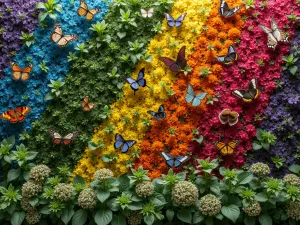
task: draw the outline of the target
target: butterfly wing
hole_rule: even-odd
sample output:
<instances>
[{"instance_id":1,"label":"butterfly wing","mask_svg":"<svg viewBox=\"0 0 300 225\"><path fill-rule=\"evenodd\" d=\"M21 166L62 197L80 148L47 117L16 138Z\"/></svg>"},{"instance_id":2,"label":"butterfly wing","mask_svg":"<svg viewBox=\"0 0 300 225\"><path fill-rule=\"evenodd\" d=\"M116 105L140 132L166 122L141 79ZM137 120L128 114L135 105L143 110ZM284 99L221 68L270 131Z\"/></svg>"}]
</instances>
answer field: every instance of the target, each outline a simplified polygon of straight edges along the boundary
<instances>
[{"instance_id":1,"label":"butterfly wing","mask_svg":"<svg viewBox=\"0 0 300 225\"><path fill-rule=\"evenodd\" d=\"M171 71L174 72L178 72L180 68L180 66L173 60L167 57L160 57L159 59L167 66L168 66Z\"/></svg>"},{"instance_id":2,"label":"butterfly wing","mask_svg":"<svg viewBox=\"0 0 300 225\"><path fill-rule=\"evenodd\" d=\"M170 27L174 27L175 25L175 21L173 17L169 14L168 13L164 13L165 17L167 21L168 26Z\"/></svg>"},{"instance_id":3,"label":"butterfly wing","mask_svg":"<svg viewBox=\"0 0 300 225\"><path fill-rule=\"evenodd\" d=\"M195 96L193 100L192 105L192 106L196 106L200 105L201 101L205 98L208 93L204 92L201 93L196 95Z\"/></svg>"},{"instance_id":4,"label":"butterfly wing","mask_svg":"<svg viewBox=\"0 0 300 225\"><path fill-rule=\"evenodd\" d=\"M230 126L231 126L235 125L238 121L239 114L237 112L231 111L230 112L228 115L228 122Z\"/></svg>"},{"instance_id":5,"label":"butterfly wing","mask_svg":"<svg viewBox=\"0 0 300 225\"><path fill-rule=\"evenodd\" d=\"M64 47L69 44L69 43L77 40L78 38L78 36L74 35L63 35L63 36L57 43L58 46L60 47Z\"/></svg>"},{"instance_id":6,"label":"butterfly wing","mask_svg":"<svg viewBox=\"0 0 300 225\"><path fill-rule=\"evenodd\" d=\"M229 10L224 16L227 18L234 16L242 7L240 6L236 7L235 7Z\"/></svg>"},{"instance_id":7,"label":"butterfly wing","mask_svg":"<svg viewBox=\"0 0 300 225\"><path fill-rule=\"evenodd\" d=\"M177 168L181 167L184 163L190 159L190 157L188 156L179 156L175 158L174 167Z\"/></svg>"},{"instance_id":8,"label":"butterfly wing","mask_svg":"<svg viewBox=\"0 0 300 225\"><path fill-rule=\"evenodd\" d=\"M129 77L125 79L127 83L129 83L132 90L137 91L139 87L139 85L135 79Z\"/></svg>"},{"instance_id":9,"label":"butterfly wing","mask_svg":"<svg viewBox=\"0 0 300 225\"><path fill-rule=\"evenodd\" d=\"M133 140L126 140L124 143L124 144L121 151L122 153L126 153L130 147L131 147L137 142Z\"/></svg>"},{"instance_id":10,"label":"butterfly wing","mask_svg":"<svg viewBox=\"0 0 300 225\"><path fill-rule=\"evenodd\" d=\"M21 78L22 74L22 70L15 62L11 62L11 68L13 73L12 74L13 79L15 80L19 80Z\"/></svg>"},{"instance_id":11,"label":"butterfly wing","mask_svg":"<svg viewBox=\"0 0 300 225\"><path fill-rule=\"evenodd\" d=\"M228 51L228 57L233 60L237 60L238 59L238 55L235 50L233 45L230 45ZM226 63L226 58L225 61Z\"/></svg>"},{"instance_id":12,"label":"butterfly wing","mask_svg":"<svg viewBox=\"0 0 300 225\"><path fill-rule=\"evenodd\" d=\"M88 96L86 96L83 101L82 103L82 107L84 111L92 111L90 110L94 108L94 104L93 103L89 103L89 101Z\"/></svg>"},{"instance_id":13,"label":"butterfly wing","mask_svg":"<svg viewBox=\"0 0 300 225\"><path fill-rule=\"evenodd\" d=\"M230 111L229 109L224 109L219 115L219 117L218 115L220 121L222 124L226 124L227 123L229 119L229 115Z\"/></svg>"},{"instance_id":14,"label":"butterfly wing","mask_svg":"<svg viewBox=\"0 0 300 225\"><path fill-rule=\"evenodd\" d=\"M32 109L26 106L21 106L23 107L19 107L15 109L16 116L18 121L16 122L22 122L24 121L26 116L31 110Z\"/></svg>"},{"instance_id":15,"label":"butterfly wing","mask_svg":"<svg viewBox=\"0 0 300 225\"><path fill-rule=\"evenodd\" d=\"M168 167L172 168L174 164L174 160L175 160L173 156L168 153L164 152L160 152L159 154L161 155L168 166Z\"/></svg>"},{"instance_id":16,"label":"butterfly wing","mask_svg":"<svg viewBox=\"0 0 300 225\"><path fill-rule=\"evenodd\" d=\"M176 27L180 27L182 24L184 19L187 14L188 13L185 13L181 15L176 19L175 24Z\"/></svg>"},{"instance_id":17,"label":"butterfly wing","mask_svg":"<svg viewBox=\"0 0 300 225\"><path fill-rule=\"evenodd\" d=\"M120 148L120 147L125 141L123 137L119 134L118 133L115 135L115 139L114 148L116 149Z\"/></svg>"},{"instance_id":18,"label":"butterfly wing","mask_svg":"<svg viewBox=\"0 0 300 225\"><path fill-rule=\"evenodd\" d=\"M21 76L21 80L23 81L27 81L28 80L30 76L29 73L32 71L33 65L31 64L29 65L23 69Z\"/></svg>"},{"instance_id":19,"label":"butterfly wing","mask_svg":"<svg viewBox=\"0 0 300 225\"><path fill-rule=\"evenodd\" d=\"M278 26L276 22L272 16L271 25L272 33L276 40L278 41L282 41L286 42L288 41L288 37L284 32L279 29L278 30Z\"/></svg>"},{"instance_id":20,"label":"butterfly wing","mask_svg":"<svg viewBox=\"0 0 300 225\"><path fill-rule=\"evenodd\" d=\"M185 99L187 103L188 103L192 102L195 97L194 91L192 86L193 85L189 84L187 86L187 94L185 95Z\"/></svg>"},{"instance_id":21,"label":"butterfly wing","mask_svg":"<svg viewBox=\"0 0 300 225\"><path fill-rule=\"evenodd\" d=\"M268 38L267 46L270 48L275 48L277 45L277 41L276 37L274 37L272 30L270 28L260 25L259 24L259 28L265 32L266 34L267 32Z\"/></svg>"},{"instance_id":22,"label":"butterfly wing","mask_svg":"<svg viewBox=\"0 0 300 225\"><path fill-rule=\"evenodd\" d=\"M186 46L182 46L178 53L176 61L176 64L180 66L181 69L184 69L185 68L187 64L187 60L185 58L185 52Z\"/></svg>"},{"instance_id":23,"label":"butterfly wing","mask_svg":"<svg viewBox=\"0 0 300 225\"><path fill-rule=\"evenodd\" d=\"M219 141L215 143L214 144L218 150L219 150L222 155L227 155L227 145L223 142L219 142Z\"/></svg>"},{"instance_id":24,"label":"butterfly wing","mask_svg":"<svg viewBox=\"0 0 300 225\"><path fill-rule=\"evenodd\" d=\"M99 9L92 9L88 11L86 15L86 19L89 21L93 19L95 15L101 12L101 10Z\"/></svg>"},{"instance_id":25,"label":"butterfly wing","mask_svg":"<svg viewBox=\"0 0 300 225\"><path fill-rule=\"evenodd\" d=\"M227 155L232 155L233 154L235 149L239 142L240 141L232 141L228 143L227 146Z\"/></svg>"},{"instance_id":26,"label":"butterfly wing","mask_svg":"<svg viewBox=\"0 0 300 225\"><path fill-rule=\"evenodd\" d=\"M225 16L230 10L227 3L226 4L225 0L220 0L219 14L222 16Z\"/></svg>"},{"instance_id":27,"label":"butterfly wing","mask_svg":"<svg viewBox=\"0 0 300 225\"><path fill-rule=\"evenodd\" d=\"M159 107L158 112L159 113L157 113L160 119L165 119L166 117L165 108L164 110L164 105L163 104Z\"/></svg>"},{"instance_id":28,"label":"butterfly wing","mask_svg":"<svg viewBox=\"0 0 300 225\"><path fill-rule=\"evenodd\" d=\"M63 34L62 29L59 23L56 22L54 25L54 29L52 33L51 34L51 40L56 43L62 38Z\"/></svg>"},{"instance_id":29,"label":"butterfly wing","mask_svg":"<svg viewBox=\"0 0 300 225\"><path fill-rule=\"evenodd\" d=\"M250 95L252 98L252 99L256 99L258 96L258 88L257 81L254 77L250 82L248 87L248 91Z\"/></svg>"},{"instance_id":30,"label":"butterfly wing","mask_svg":"<svg viewBox=\"0 0 300 225\"><path fill-rule=\"evenodd\" d=\"M56 146L56 144L61 144L62 140L62 138L60 134L52 129L49 128L48 131L50 134L52 138L53 142Z\"/></svg>"},{"instance_id":31,"label":"butterfly wing","mask_svg":"<svg viewBox=\"0 0 300 225\"><path fill-rule=\"evenodd\" d=\"M73 131L73 132L69 134L64 137L63 136L62 143L66 145L70 145L75 137L79 135L81 133L77 131Z\"/></svg>"},{"instance_id":32,"label":"butterfly wing","mask_svg":"<svg viewBox=\"0 0 300 225\"><path fill-rule=\"evenodd\" d=\"M150 19L153 15L154 13L154 8L150 8L147 13L147 15Z\"/></svg>"},{"instance_id":33,"label":"butterfly wing","mask_svg":"<svg viewBox=\"0 0 300 225\"><path fill-rule=\"evenodd\" d=\"M141 9L141 13L142 17L146 18L148 16L148 12L144 9Z\"/></svg>"},{"instance_id":34,"label":"butterfly wing","mask_svg":"<svg viewBox=\"0 0 300 225\"><path fill-rule=\"evenodd\" d=\"M147 113L153 116L156 120L160 120L160 117L157 115L159 114L151 110L148 110Z\"/></svg>"},{"instance_id":35,"label":"butterfly wing","mask_svg":"<svg viewBox=\"0 0 300 225\"><path fill-rule=\"evenodd\" d=\"M15 110L16 109L13 109L9 110L5 112L0 115L0 119L4 119L10 121L11 123L15 123L18 122L18 118L16 113Z\"/></svg>"},{"instance_id":36,"label":"butterfly wing","mask_svg":"<svg viewBox=\"0 0 300 225\"><path fill-rule=\"evenodd\" d=\"M142 68L139 72L137 82L139 86L144 87L146 86L146 80L144 78L144 74L145 68Z\"/></svg>"}]
</instances>

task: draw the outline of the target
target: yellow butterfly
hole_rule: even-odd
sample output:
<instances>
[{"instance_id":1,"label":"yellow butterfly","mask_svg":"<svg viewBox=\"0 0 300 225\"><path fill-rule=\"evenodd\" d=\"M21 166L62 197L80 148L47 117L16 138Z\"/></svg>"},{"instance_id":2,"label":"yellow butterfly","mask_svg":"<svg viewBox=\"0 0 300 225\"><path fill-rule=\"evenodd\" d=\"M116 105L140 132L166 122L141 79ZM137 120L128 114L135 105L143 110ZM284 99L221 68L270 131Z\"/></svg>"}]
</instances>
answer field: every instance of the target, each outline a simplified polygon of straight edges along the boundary
<instances>
[{"instance_id":1,"label":"yellow butterfly","mask_svg":"<svg viewBox=\"0 0 300 225\"><path fill-rule=\"evenodd\" d=\"M84 0L80 0L80 6L77 11L78 15L81 16L86 16L86 18L88 21L92 20L97 13L101 12L101 10L99 9L91 9L89 10L87 5L85 1Z\"/></svg>"},{"instance_id":2,"label":"yellow butterfly","mask_svg":"<svg viewBox=\"0 0 300 225\"><path fill-rule=\"evenodd\" d=\"M227 155L231 155L233 154L235 149L239 142L240 141L232 141L228 143L220 142L218 142L214 143L214 144L218 150L219 150L221 154L225 156Z\"/></svg>"}]
</instances>

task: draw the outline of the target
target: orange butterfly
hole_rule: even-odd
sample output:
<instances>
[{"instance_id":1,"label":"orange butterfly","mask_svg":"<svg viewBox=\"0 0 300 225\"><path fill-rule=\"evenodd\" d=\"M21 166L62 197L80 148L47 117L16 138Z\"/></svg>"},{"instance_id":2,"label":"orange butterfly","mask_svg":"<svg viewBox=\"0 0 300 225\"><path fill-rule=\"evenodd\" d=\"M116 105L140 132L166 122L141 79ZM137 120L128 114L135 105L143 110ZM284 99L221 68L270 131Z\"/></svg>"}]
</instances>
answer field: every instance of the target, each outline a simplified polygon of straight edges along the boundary
<instances>
[{"instance_id":1,"label":"orange butterfly","mask_svg":"<svg viewBox=\"0 0 300 225\"><path fill-rule=\"evenodd\" d=\"M26 106L22 106L14 109L9 110L5 112L0 115L0 119L3 119L8 120L12 123L23 122L25 119L25 117L31 110L32 109Z\"/></svg>"},{"instance_id":2,"label":"orange butterfly","mask_svg":"<svg viewBox=\"0 0 300 225\"><path fill-rule=\"evenodd\" d=\"M57 132L50 128L49 127L48 131L50 134L52 138L53 142L55 145L58 144L70 145L73 141L74 138L80 134L80 132L76 131L74 131L70 133L63 137Z\"/></svg>"},{"instance_id":3,"label":"orange butterfly","mask_svg":"<svg viewBox=\"0 0 300 225\"><path fill-rule=\"evenodd\" d=\"M88 21L92 20L97 13L101 12L101 10L99 9L88 9L88 7L85 1L84 0L80 0L80 6L77 11L78 15L81 16L86 16L86 18Z\"/></svg>"},{"instance_id":4,"label":"orange butterfly","mask_svg":"<svg viewBox=\"0 0 300 225\"><path fill-rule=\"evenodd\" d=\"M60 24L56 22L54 26L54 29L50 36L51 37L51 41L56 43L59 47L63 47L67 46L70 42L76 41L78 38L78 36L76 35L67 35L63 34L62 28L61 28Z\"/></svg>"},{"instance_id":5,"label":"orange butterfly","mask_svg":"<svg viewBox=\"0 0 300 225\"><path fill-rule=\"evenodd\" d=\"M219 150L221 154L225 156L228 155L232 155L235 149L239 142L240 141L232 141L230 142L225 144L224 142L218 142L214 143L214 144L218 150Z\"/></svg>"},{"instance_id":6,"label":"orange butterfly","mask_svg":"<svg viewBox=\"0 0 300 225\"><path fill-rule=\"evenodd\" d=\"M238 121L239 114L237 112L229 110L230 109L224 109L219 115L219 119L222 124L226 124L227 123L231 126L235 125Z\"/></svg>"},{"instance_id":7,"label":"orange butterfly","mask_svg":"<svg viewBox=\"0 0 300 225\"><path fill-rule=\"evenodd\" d=\"M27 81L29 78L29 74L32 70L33 65L31 64L23 69L20 68L15 62L11 62L11 68L13 72L13 74L12 75L14 80L18 80Z\"/></svg>"},{"instance_id":8,"label":"orange butterfly","mask_svg":"<svg viewBox=\"0 0 300 225\"><path fill-rule=\"evenodd\" d=\"M84 111L90 111L94 108L95 104L91 103L89 103L89 99L88 96L86 96L83 101L82 103L82 107Z\"/></svg>"}]
</instances>

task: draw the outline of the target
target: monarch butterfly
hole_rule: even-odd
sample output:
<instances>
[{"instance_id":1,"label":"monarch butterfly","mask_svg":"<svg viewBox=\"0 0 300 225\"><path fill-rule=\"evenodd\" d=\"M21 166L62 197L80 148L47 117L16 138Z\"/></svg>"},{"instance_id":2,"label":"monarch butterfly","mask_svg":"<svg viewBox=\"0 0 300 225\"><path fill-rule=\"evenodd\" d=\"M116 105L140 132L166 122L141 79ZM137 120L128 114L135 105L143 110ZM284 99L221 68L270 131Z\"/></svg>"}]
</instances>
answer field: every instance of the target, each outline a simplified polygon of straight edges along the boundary
<instances>
[{"instance_id":1,"label":"monarch butterfly","mask_svg":"<svg viewBox=\"0 0 300 225\"><path fill-rule=\"evenodd\" d=\"M235 125L238 121L239 114L237 112L229 110L230 109L224 109L219 115L219 119L222 124L226 124L227 123L231 126Z\"/></svg>"},{"instance_id":2,"label":"monarch butterfly","mask_svg":"<svg viewBox=\"0 0 300 225\"><path fill-rule=\"evenodd\" d=\"M271 48L275 49L279 41L288 42L288 37L282 30L278 29L278 26L273 17L272 16L271 25L271 29L267 27L260 25L259 26L260 29L264 31L264 32L268 34L268 40L267 45L270 49Z\"/></svg>"},{"instance_id":3,"label":"monarch butterfly","mask_svg":"<svg viewBox=\"0 0 300 225\"><path fill-rule=\"evenodd\" d=\"M85 1L84 0L80 0L80 6L77 11L78 15L81 16L86 16L86 18L88 21L92 20L97 13L101 12L101 10L99 9L91 9L89 10L87 5Z\"/></svg>"},{"instance_id":4,"label":"monarch butterfly","mask_svg":"<svg viewBox=\"0 0 300 225\"><path fill-rule=\"evenodd\" d=\"M15 80L19 80L26 81L28 80L30 76L29 74L32 70L33 66L32 64L29 65L23 69L20 68L15 62L11 62L11 68L13 73L12 74L13 79Z\"/></svg>"},{"instance_id":5,"label":"monarch butterfly","mask_svg":"<svg viewBox=\"0 0 300 225\"><path fill-rule=\"evenodd\" d=\"M176 27L176 28L181 26L185 17L188 14L186 13L185 13L181 15L175 20L170 14L166 13L165 14L165 18L167 19L167 23L169 27Z\"/></svg>"},{"instance_id":6,"label":"monarch butterfly","mask_svg":"<svg viewBox=\"0 0 300 225\"><path fill-rule=\"evenodd\" d=\"M159 106L158 112L156 112L149 110L146 112L149 113L151 115L157 120L165 119L166 117L165 108L164 110L164 105L162 104L163 105Z\"/></svg>"},{"instance_id":7,"label":"monarch butterfly","mask_svg":"<svg viewBox=\"0 0 300 225\"><path fill-rule=\"evenodd\" d=\"M25 117L31 110L32 109L26 106L22 106L14 109L9 110L5 112L0 115L0 119L3 119L8 120L12 123L23 122L25 119Z\"/></svg>"},{"instance_id":8,"label":"monarch butterfly","mask_svg":"<svg viewBox=\"0 0 300 225\"><path fill-rule=\"evenodd\" d=\"M161 60L165 65L169 67L169 69L173 72L178 72L180 68L183 69L186 67L187 61L185 58L185 52L186 46L182 46L178 53L176 61L173 60L167 57L160 57L159 60Z\"/></svg>"},{"instance_id":9,"label":"monarch butterfly","mask_svg":"<svg viewBox=\"0 0 300 225\"><path fill-rule=\"evenodd\" d=\"M141 9L141 13L142 17L147 18L148 16L148 18L152 17L154 12L154 8L150 8L149 10Z\"/></svg>"},{"instance_id":10,"label":"monarch butterfly","mask_svg":"<svg viewBox=\"0 0 300 225\"><path fill-rule=\"evenodd\" d=\"M121 151L122 153L126 153L129 149L131 147L135 144L136 144L136 141L132 140L125 140L121 135L117 133L115 136L115 140L114 147L116 149L120 148L122 145L122 149Z\"/></svg>"},{"instance_id":11,"label":"monarch butterfly","mask_svg":"<svg viewBox=\"0 0 300 225\"><path fill-rule=\"evenodd\" d=\"M82 103L82 107L84 111L91 111L94 107L95 105L93 103L89 103L89 98L90 97L86 96L83 101Z\"/></svg>"},{"instance_id":12,"label":"monarch butterfly","mask_svg":"<svg viewBox=\"0 0 300 225\"><path fill-rule=\"evenodd\" d=\"M172 168L174 166L176 168L177 168L181 167L184 163L190 159L190 157L188 156L182 156L174 157L170 154L165 152L160 152L159 154L162 156L168 166L168 167Z\"/></svg>"},{"instance_id":13,"label":"monarch butterfly","mask_svg":"<svg viewBox=\"0 0 300 225\"><path fill-rule=\"evenodd\" d=\"M220 4L219 13L220 15L225 17L226 18L232 17L233 16L242 8L241 6L235 7L231 9L229 7L225 0L220 0Z\"/></svg>"},{"instance_id":14,"label":"monarch butterfly","mask_svg":"<svg viewBox=\"0 0 300 225\"><path fill-rule=\"evenodd\" d=\"M225 64L226 65L231 65L233 62L234 61L238 59L238 54L236 53L234 48L233 45L230 45L228 49L228 54L226 55L220 56L219 55L216 59L217 62L221 62Z\"/></svg>"},{"instance_id":15,"label":"monarch butterfly","mask_svg":"<svg viewBox=\"0 0 300 225\"><path fill-rule=\"evenodd\" d=\"M74 41L78 39L78 36L74 35L64 35L61 27L59 23L55 23L54 27L54 31L52 32L50 38L51 36L51 41L55 42L59 47L64 47L69 44L69 43Z\"/></svg>"},{"instance_id":16,"label":"monarch butterfly","mask_svg":"<svg viewBox=\"0 0 300 225\"><path fill-rule=\"evenodd\" d=\"M53 142L55 145L59 144L70 145L75 137L79 135L81 133L77 131L74 131L63 137L61 137L61 135L57 132L52 129L48 129L48 131L50 134L52 138Z\"/></svg>"},{"instance_id":17,"label":"monarch butterfly","mask_svg":"<svg viewBox=\"0 0 300 225\"><path fill-rule=\"evenodd\" d=\"M245 102L250 102L258 97L259 92L257 88L257 82L255 78L253 78L250 82L248 86L248 90L235 90L231 93L239 98L240 98Z\"/></svg>"},{"instance_id":18,"label":"monarch butterfly","mask_svg":"<svg viewBox=\"0 0 300 225\"><path fill-rule=\"evenodd\" d=\"M219 150L221 154L225 156L227 155L231 155L233 154L235 149L239 142L240 141L233 141L226 143L222 142L218 142L214 143L214 144L218 150Z\"/></svg>"}]
</instances>

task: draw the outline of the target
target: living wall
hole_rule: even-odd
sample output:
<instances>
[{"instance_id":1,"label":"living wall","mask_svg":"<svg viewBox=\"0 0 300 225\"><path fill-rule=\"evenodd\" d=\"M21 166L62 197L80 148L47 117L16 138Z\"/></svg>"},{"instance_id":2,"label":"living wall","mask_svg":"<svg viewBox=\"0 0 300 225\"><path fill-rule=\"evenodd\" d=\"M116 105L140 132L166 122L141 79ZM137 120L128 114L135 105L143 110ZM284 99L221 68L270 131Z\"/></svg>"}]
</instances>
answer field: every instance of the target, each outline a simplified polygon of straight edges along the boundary
<instances>
[{"instance_id":1,"label":"living wall","mask_svg":"<svg viewBox=\"0 0 300 225\"><path fill-rule=\"evenodd\" d=\"M300 0L226 0L149 0L145 1L135 0L82 0L10 1L0 0L0 44L1 48L0 73L0 141L1 176L0 195L0 224L73 224L122 225L197 224L296 225L300 223L300 139L299 114Z\"/></svg>"}]
</instances>

